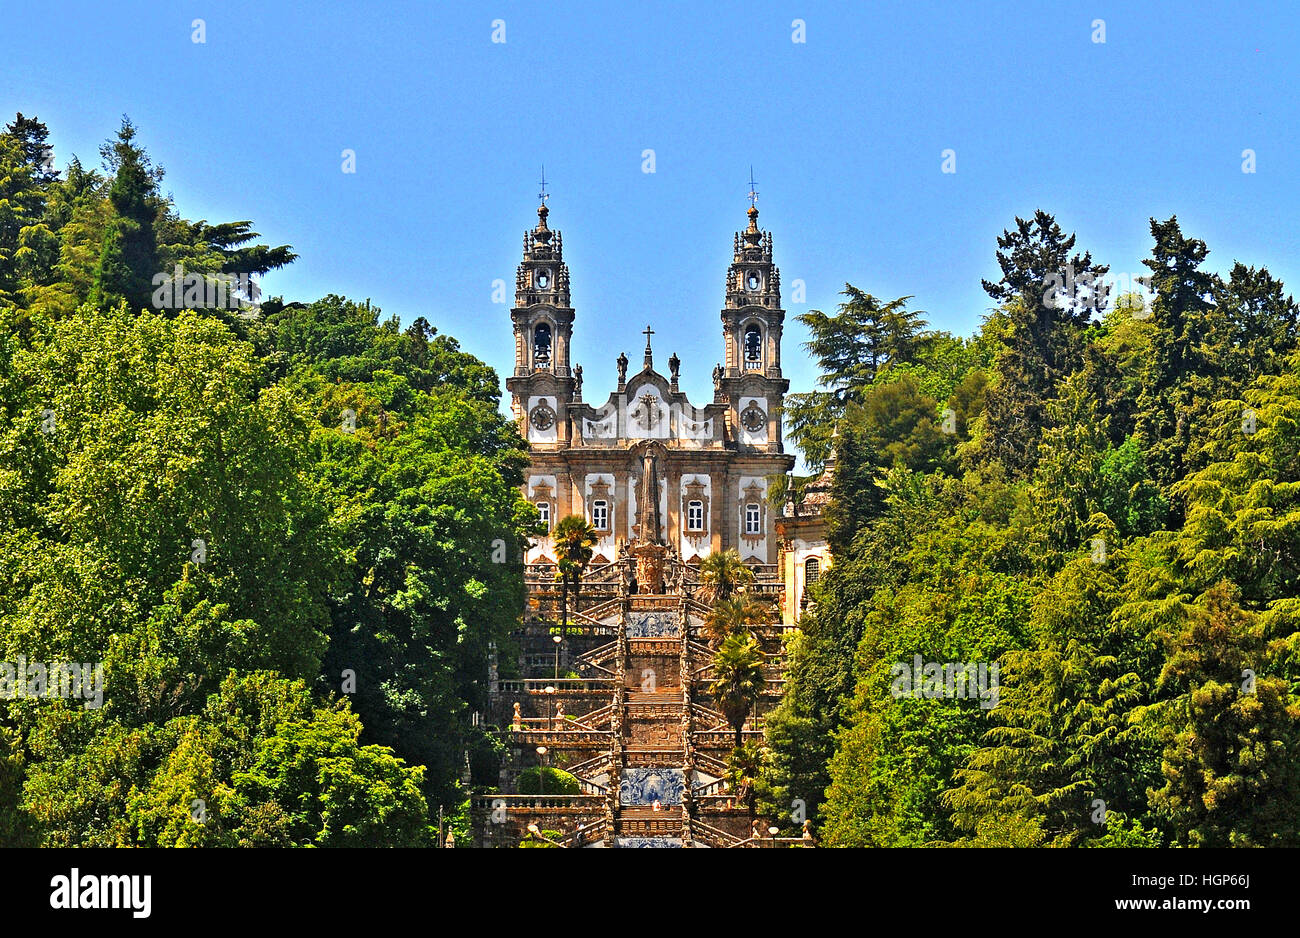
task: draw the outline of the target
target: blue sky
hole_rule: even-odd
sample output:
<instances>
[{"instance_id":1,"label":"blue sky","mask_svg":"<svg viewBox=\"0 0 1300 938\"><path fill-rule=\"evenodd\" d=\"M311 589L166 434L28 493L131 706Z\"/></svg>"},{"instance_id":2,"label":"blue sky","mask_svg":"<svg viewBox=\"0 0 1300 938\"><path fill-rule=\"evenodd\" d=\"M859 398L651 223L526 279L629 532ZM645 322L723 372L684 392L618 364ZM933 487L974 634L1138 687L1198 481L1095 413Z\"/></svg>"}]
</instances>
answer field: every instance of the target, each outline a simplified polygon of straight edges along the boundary
<instances>
[{"instance_id":1,"label":"blue sky","mask_svg":"<svg viewBox=\"0 0 1300 938\"><path fill-rule=\"evenodd\" d=\"M1207 240L1216 271L1243 259L1297 285L1298 188L1296 63L1300 17L1294 4L1105 2L613 4L599 3L290 3L188 0L163 3L11 4L0 37L0 111L35 114L49 125L60 166L72 152L97 165L97 147L129 113L185 216L216 221L250 218L269 243L291 243L301 259L263 282L266 291L304 300L332 292L372 301L406 321L421 314L506 375L513 364L508 306L491 303L492 280L512 282L524 228L534 225L539 164L547 164L552 226L563 231L576 309L574 360L584 365L588 400L612 389L618 351L636 358L647 321L655 327L658 361L681 355L683 388L696 400L709 398L711 365L722 357L719 316L733 230L743 227L749 166L755 167L762 227L772 230L790 317L809 308L832 309L845 280L883 297L913 294L933 325L969 335L989 305L979 279L996 276L995 238L1013 219L1043 207L1112 271L1137 271L1150 246L1148 218L1178 215L1186 233ZM797 347L805 332L793 322L786 332L785 366L794 391L810 388L815 371ZM343 149L356 151L356 174L341 172ZM956 174L941 173L943 150L956 151ZM1256 151L1257 173L1241 172L1244 149ZM795 279L806 282L806 303L788 300ZM656 173L641 172L644 149L655 150ZM205 22L206 43L191 41L195 18ZM805 22L806 43L791 42L795 19ZM493 20L505 20L505 43L493 43ZM1096 19L1105 20L1106 43L1092 42Z\"/></svg>"}]
</instances>

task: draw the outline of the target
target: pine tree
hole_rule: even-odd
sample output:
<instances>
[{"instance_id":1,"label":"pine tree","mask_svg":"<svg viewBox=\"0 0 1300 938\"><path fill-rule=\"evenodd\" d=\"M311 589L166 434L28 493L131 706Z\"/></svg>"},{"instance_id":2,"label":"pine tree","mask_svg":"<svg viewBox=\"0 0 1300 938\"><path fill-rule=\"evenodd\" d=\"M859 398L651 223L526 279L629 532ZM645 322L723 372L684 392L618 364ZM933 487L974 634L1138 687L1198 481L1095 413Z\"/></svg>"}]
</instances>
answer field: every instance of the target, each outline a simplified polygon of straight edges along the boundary
<instances>
[{"instance_id":1,"label":"pine tree","mask_svg":"<svg viewBox=\"0 0 1300 938\"><path fill-rule=\"evenodd\" d=\"M108 168L115 172L108 194L115 214L104 236L92 298L93 303L101 306L125 299L132 310L150 308L155 276L161 272L155 227L159 214L157 186L161 173L152 167L146 153L133 143L137 130L125 116L115 144L108 144L101 150Z\"/></svg>"},{"instance_id":2,"label":"pine tree","mask_svg":"<svg viewBox=\"0 0 1300 938\"><path fill-rule=\"evenodd\" d=\"M984 290L1003 305L1002 346L994 365L995 377L986 395L984 433L981 449L985 459L998 459L1012 474L1024 474L1037 460L1037 430L1045 424L1044 404L1055 395L1058 381L1082 365L1081 329L1106 303L1106 289L1100 280L1110 268L1093 264L1090 253L1071 255L1077 238L1072 234L1067 237L1051 215L1039 209L1031 220L1016 217L1016 227L998 238L997 259L1003 274L998 282L983 281Z\"/></svg>"},{"instance_id":3,"label":"pine tree","mask_svg":"<svg viewBox=\"0 0 1300 938\"><path fill-rule=\"evenodd\" d=\"M34 117L28 119L19 111L13 121L6 125L4 131L6 135L17 140L20 144L26 164L33 169L33 177L39 185L44 186L53 182L58 178L59 174L53 163L53 152L48 143L49 132L47 126Z\"/></svg>"},{"instance_id":4,"label":"pine tree","mask_svg":"<svg viewBox=\"0 0 1300 938\"><path fill-rule=\"evenodd\" d=\"M787 432L811 465L820 466L831 452L833 429L848 405L859 402L885 368L912 361L927 343L921 311L907 310L908 295L886 302L847 283L842 294L849 298L832 317L816 309L796 317L813 335L804 346L818 361L822 374L817 383L829 390L789 395L786 399Z\"/></svg>"},{"instance_id":5,"label":"pine tree","mask_svg":"<svg viewBox=\"0 0 1300 938\"><path fill-rule=\"evenodd\" d=\"M859 530L882 511L884 500L883 493L877 484L879 457L854 419L848 419L836 441L836 460L830 500L823 511L826 526L827 540L834 555L843 557L849 555L851 543Z\"/></svg>"},{"instance_id":6,"label":"pine tree","mask_svg":"<svg viewBox=\"0 0 1300 938\"><path fill-rule=\"evenodd\" d=\"M1286 680L1268 672L1263 636L1253 615L1241 609L1232 587L1225 581L1210 589L1174 640L1160 680L1160 687L1180 694L1157 709L1166 745L1163 760L1164 786L1150 793L1153 807L1174 826L1176 843L1191 846L1298 846L1300 840L1300 705Z\"/></svg>"},{"instance_id":7,"label":"pine tree","mask_svg":"<svg viewBox=\"0 0 1300 938\"><path fill-rule=\"evenodd\" d=\"M1185 474L1195 425L1203 416L1210 403L1221 395L1222 363L1204 353L1212 332L1212 298L1221 288L1217 277L1200 269L1209 252L1205 242L1183 236L1175 216L1163 223L1151 218L1151 231L1155 241L1152 256L1142 262L1151 270L1152 287L1156 294L1153 309L1154 328L1151 351L1144 368L1136 408L1136 430L1154 477L1163 486L1170 486ZM1180 524L1181 518L1175 502L1173 523Z\"/></svg>"}]
</instances>

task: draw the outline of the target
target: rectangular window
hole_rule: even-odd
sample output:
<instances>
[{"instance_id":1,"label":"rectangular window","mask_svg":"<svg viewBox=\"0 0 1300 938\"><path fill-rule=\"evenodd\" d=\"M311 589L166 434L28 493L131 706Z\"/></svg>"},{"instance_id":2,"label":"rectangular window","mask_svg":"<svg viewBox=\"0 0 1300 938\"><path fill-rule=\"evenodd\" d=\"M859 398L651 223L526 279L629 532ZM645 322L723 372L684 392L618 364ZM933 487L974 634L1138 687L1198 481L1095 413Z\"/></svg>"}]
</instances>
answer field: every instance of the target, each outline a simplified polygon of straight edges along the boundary
<instances>
[{"instance_id":1,"label":"rectangular window","mask_svg":"<svg viewBox=\"0 0 1300 938\"><path fill-rule=\"evenodd\" d=\"M702 501L696 500L688 502L687 521L687 525L688 531L704 531L704 520L703 505Z\"/></svg>"},{"instance_id":2,"label":"rectangular window","mask_svg":"<svg viewBox=\"0 0 1300 938\"><path fill-rule=\"evenodd\" d=\"M608 503L604 500L595 500L592 504L592 526L599 531L604 531L608 530Z\"/></svg>"},{"instance_id":3,"label":"rectangular window","mask_svg":"<svg viewBox=\"0 0 1300 938\"><path fill-rule=\"evenodd\" d=\"M550 529L550 507L549 502L542 501L536 504L540 515L540 519L548 533Z\"/></svg>"},{"instance_id":4,"label":"rectangular window","mask_svg":"<svg viewBox=\"0 0 1300 938\"><path fill-rule=\"evenodd\" d=\"M748 535L757 535L761 534L761 523L760 506L755 503L748 503L745 508L745 533Z\"/></svg>"}]
</instances>

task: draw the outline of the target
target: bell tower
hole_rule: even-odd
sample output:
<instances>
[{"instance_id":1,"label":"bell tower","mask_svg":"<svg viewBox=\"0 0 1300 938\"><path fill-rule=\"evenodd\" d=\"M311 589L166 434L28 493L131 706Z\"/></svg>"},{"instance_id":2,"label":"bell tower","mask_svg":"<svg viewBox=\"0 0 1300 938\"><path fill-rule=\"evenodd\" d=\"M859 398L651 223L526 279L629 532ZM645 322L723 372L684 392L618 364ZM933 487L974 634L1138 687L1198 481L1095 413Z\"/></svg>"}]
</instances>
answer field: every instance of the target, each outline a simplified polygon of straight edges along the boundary
<instances>
[{"instance_id":1,"label":"bell tower","mask_svg":"<svg viewBox=\"0 0 1300 938\"><path fill-rule=\"evenodd\" d=\"M505 384L512 396L512 412L520 419L529 442L562 444L571 439L568 408L574 399L574 379L570 361L570 349L574 312L570 305L569 272L563 261L561 233L548 228L547 195L543 189L537 227L524 233L522 262L517 267L515 304L511 311L515 343L515 368Z\"/></svg>"},{"instance_id":2,"label":"bell tower","mask_svg":"<svg viewBox=\"0 0 1300 938\"><path fill-rule=\"evenodd\" d=\"M780 346L784 315L780 305L780 274L772 259L772 241L770 232L761 232L757 225L758 210L752 204L748 211L749 224L746 230L734 235L733 261L728 270L725 307L722 312L726 353L724 376L731 378L753 373L766 377L781 378Z\"/></svg>"},{"instance_id":3,"label":"bell tower","mask_svg":"<svg viewBox=\"0 0 1300 938\"><path fill-rule=\"evenodd\" d=\"M784 315L780 302L780 272L773 262L772 237L757 226L756 192L751 190L747 229L734 235L733 260L727 272L725 303L721 313L725 353L722 372L716 383L719 397L729 403L734 440L769 452L782 452L779 411L790 382L782 377L780 354Z\"/></svg>"}]
</instances>

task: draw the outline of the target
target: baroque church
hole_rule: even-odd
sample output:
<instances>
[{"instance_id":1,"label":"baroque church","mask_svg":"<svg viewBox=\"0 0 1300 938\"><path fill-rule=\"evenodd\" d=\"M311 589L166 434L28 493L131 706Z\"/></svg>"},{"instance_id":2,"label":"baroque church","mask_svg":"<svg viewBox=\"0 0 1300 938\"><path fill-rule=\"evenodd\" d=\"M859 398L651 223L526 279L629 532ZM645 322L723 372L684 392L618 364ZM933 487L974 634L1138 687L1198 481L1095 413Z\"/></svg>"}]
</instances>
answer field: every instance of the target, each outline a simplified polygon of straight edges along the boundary
<instances>
[{"instance_id":1,"label":"baroque church","mask_svg":"<svg viewBox=\"0 0 1300 938\"><path fill-rule=\"evenodd\" d=\"M724 360L713 368L713 400L693 404L679 388L680 361L672 355L666 377L654 368L653 327L648 325L641 369L629 376L626 353L616 360L617 384L603 400L584 401L582 368L570 360L575 317L560 233L550 229L544 198L536 227L525 234L514 305L515 367L506 384L531 456L523 490L550 530L563 516L580 515L595 529L598 539L578 592L570 595L556 587L554 539L540 536L529 546L524 573L525 608L508 657L493 656L489 669L489 724L499 727L502 758L489 789L472 795L476 846L637 847L730 847L811 846L809 826L782 838L758 822L728 781L730 753L743 741L762 741L765 717L782 698L787 640L795 633L808 586L828 562L821 510L829 495L833 466L775 513L767 496L774 477L792 471L796 460L782 446L781 406L789 385L781 370L783 312L771 236L757 227L758 210L750 205L747 228L734 237L721 317ZM714 652L705 623L711 611L698 563L715 552L735 549L755 573L749 592L772 605L772 619L749 629L763 655L761 685L753 707L739 724L719 709L711 691Z\"/></svg>"},{"instance_id":2,"label":"baroque church","mask_svg":"<svg viewBox=\"0 0 1300 938\"><path fill-rule=\"evenodd\" d=\"M735 235L721 313L723 361L713 368L713 400L693 404L679 388L680 360L671 356L666 377L654 368L653 329L648 325L641 369L629 375L626 353L616 359L617 384L607 397L584 400L583 368L570 360L576 314L570 299L570 273L563 259L561 233L548 228L548 207L542 202L536 227L524 234L523 258L517 269L515 305L511 312L515 341L515 368L506 385L532 457L524 492L548 526L571 513L584 516L599 534L592 566L615 562L636 542L665 544L669 558L693 565L714 552L735 549L747 563L777 565L780 546L767 494L773 476L788 473L796 462L782 444L781 405L789 384L780 367L784 314L770 233L759 230L757 207L748 209L748 227ZM554 562L554 549L549 537L536 540L525 559L530 564Z\"/></svg>"}]
</instances>

